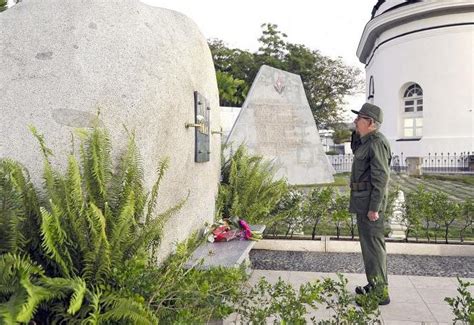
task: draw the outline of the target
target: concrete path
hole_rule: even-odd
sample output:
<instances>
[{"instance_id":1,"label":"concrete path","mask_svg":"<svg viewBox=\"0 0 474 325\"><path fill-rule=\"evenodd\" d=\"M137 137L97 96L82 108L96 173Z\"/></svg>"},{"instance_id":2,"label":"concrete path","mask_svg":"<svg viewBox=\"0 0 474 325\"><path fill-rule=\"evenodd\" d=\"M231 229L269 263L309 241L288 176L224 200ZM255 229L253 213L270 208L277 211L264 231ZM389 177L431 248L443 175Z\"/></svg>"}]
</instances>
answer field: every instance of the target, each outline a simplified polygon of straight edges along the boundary
<instances>
[{"instance_id":1,"label":"concrete path","mask_svg":"<svg viewBox=\"0 0 474 325\"><path fill-rule=\"evenodd\" d=\"M417 276L389 275L389 290L391 299L391 303L386 306L380 306L382 320L384 324L452 324L452 315L450 307L444 300L445 297L454 297L458 295L457 288L457 279L453 277L435 277ZM338 279L335 273L300 272L294 271L282 271L254 270L250 279L250 284L256 283L262 277L266 277L267 281L273 283L277 281L279 277L291 283L298 289L301 284L311 281L328 277ZM354 292L355 287L366 283L365 274L342 273L348 280L348 290ZM314 315L319 319L329 319L330 315L328 311L324 310L318 310ZM226 320L224 324L232 324L231 320ZM474 281L474 279L470 278L465 280ZM474 294L473 287L469 287Z\"/></svg>"}]
</instances>

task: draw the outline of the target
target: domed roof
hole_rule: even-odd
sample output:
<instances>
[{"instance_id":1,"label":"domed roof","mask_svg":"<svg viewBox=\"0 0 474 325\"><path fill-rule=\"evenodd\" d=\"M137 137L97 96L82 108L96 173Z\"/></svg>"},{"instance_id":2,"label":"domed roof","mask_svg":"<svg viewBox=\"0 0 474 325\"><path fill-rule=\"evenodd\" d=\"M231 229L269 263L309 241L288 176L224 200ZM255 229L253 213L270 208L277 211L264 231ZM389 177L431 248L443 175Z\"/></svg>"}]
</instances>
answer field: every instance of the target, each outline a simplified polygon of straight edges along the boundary
<instances>
[{"instance_id":1,"label":"domed roof","mask_svg":"<svg viewBox=\"0 0 474 325\"><path fill-rule=\"evenodd\" d=\"M371 18L373 18L384 13L385 12L407 5L419 2L422 2L422 0L387 0L389 1L382 0L378 0L376 4L374 6L372 10L372 13Z\"/></svg>"}]
</instances>

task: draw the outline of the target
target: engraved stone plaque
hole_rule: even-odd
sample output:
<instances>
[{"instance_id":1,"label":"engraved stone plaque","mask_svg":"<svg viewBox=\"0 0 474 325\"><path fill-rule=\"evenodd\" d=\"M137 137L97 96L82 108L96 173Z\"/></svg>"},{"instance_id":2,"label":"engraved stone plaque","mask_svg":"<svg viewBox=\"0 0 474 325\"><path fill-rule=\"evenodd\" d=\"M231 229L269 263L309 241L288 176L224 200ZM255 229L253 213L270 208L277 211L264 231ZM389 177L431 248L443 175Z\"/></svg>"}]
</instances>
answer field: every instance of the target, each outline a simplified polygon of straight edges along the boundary
<instances>
[{"instance_id":1,"label":"engraved stone plaque","mask_svg":"<svg viewBox=\"0 0 474 325\"><path fill-rule=\"evenodd\" d=\"M243 144L248 148L249 153L263 156L264 158L273 162L276 170L275 178L286 178L290 184L308 185L333 182L334 170L325 154L311 109L308 102L300 76L264 65L260 69L231 131L227 139L227 144L235 150L238 145Z\"/></svg>"},{"instance_id":2,"label":"engraved stone plaque","mask_svg":"<svg viewBox=\"0 0 474 325\"><path fill-rule=\"evenodd\" d=\"M203 95L196 91L194 92L195 106L195 123L202 125L195 128L195 162L206 162L210 160L210 107L209 102Z\"/></svg>"}]
</instances>

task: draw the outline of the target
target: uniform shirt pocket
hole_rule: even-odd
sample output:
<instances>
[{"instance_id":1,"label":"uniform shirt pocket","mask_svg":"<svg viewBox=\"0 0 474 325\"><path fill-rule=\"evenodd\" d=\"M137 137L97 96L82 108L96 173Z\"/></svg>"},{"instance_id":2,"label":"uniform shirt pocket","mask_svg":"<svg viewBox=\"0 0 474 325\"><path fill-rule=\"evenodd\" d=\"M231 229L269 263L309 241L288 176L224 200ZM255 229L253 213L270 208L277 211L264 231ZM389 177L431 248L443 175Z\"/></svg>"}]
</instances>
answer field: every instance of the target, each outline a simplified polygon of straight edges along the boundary
<instances>
[{"instance_id":1,"label":"uniform shirt pocket","mask_svg":"<svg viewBox=\"0 0 474 325\"><path fill-rule=\"evenodd\" d=\"M354 171L356 172L355 177L355 181L359 181L363 173L370 167L369 161L369 152L368 147L362 147L358 149L354 155Z\"/></svg>"}]
</instances>

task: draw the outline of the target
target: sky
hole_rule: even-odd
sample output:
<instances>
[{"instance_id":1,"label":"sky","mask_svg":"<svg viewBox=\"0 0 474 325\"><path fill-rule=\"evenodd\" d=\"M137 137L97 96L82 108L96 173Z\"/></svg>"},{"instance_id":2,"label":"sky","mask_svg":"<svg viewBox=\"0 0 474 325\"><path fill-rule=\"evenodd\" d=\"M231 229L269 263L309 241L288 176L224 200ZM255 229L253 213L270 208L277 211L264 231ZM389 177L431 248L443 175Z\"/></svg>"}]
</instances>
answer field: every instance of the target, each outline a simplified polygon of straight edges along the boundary
<instances>
[{"instance_id":1,"label":"sky","mask_svg":"<svg viewBox=\"0 0 474 325\"><path fill-rule=\"evenodd\" d=\"M234 1L211 0L141 0L142 2L155 6L174 10L183 13L195 22L206 39L218 38L223 41L229 46L253 52L258 49L258 39L261 35L263 23L272 23L278 25L279 30L287 34L287 41L304 45L313 50L318 50L324 55L332 57L341 57L346 64L358 67L364 72L364 66L358 60L356 53L359 41L365 25L369 21L372 9L377 1L373 0L243 0ZM346 108L358 109L364 101L365 95L361 94L351 98L347 98L348 104Z\"/></svg>"}]
</instances>

